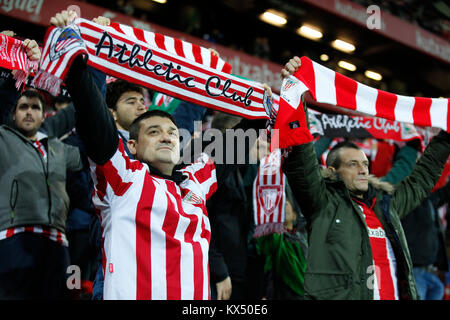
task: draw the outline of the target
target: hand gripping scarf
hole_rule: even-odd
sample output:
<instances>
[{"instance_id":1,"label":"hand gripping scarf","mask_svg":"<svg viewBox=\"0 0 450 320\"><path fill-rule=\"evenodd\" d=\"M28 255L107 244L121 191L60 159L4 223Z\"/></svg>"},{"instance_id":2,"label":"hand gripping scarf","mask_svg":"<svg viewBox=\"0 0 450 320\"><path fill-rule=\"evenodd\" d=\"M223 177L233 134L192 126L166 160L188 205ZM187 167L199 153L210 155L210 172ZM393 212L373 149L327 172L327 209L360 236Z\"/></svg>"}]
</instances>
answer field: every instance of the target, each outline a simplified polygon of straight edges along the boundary
<instances>
[{"instance_id":1,"label":"hand gripping scarf","mask_svg":"<svg viewBox=\"0 0 450 320\"><path fill-rule=\"evenodd\" d=\"M51 27L48 31L38 73L33 84L56 95L73 59L80 54L88 56L88 64L112 76L126 80L174 97L217 110L252 119L271 118L273 124L276 115L272 138L273 150L311 141L312 137L308 129L303 108L298 108L301 103L303 94L308 91L316 102L324 104L339 112L343 111L383 118L390 120L410 123L419 126L438 127L448 131L450 127L449 99L437 99L396 95L364 85L318 64L306 57L301 57L302 65L293 76L284 79L282 86L278 112L267 112L263 105L264 90L259 83L227 74L231 68L228 64L214 57L208 50L181 40L115 23L105 27L84 19L77 19L74 24L64 28Z\"/></svg>"},{"instance_id":2,"label":"hand gripping scarf","mask_svg":"<svg viewBox=\"0 0 450 320\"><path fill-rule=\"evenodd\" d=\"M261 160L257 176L254 182L253 189L253 204L255 228L254 237L256 238L273 233L282 233L284 229L285 213L285 182L286 178L281 168L282 159L281 154L281 150L277 149L272 152Z\"/></svg>"},{"instance_id":3,"label":"hand gripping scarf","mask_svg":"<svg viewBox=\"0 0 450 320\"><path fill-rule=\"evenodd\" d=\"M199 105L252 119L267 118L262 102L264 90L259 83L230 75L231 66L215 56L209 50L181 40L115 23L108 26L102 26L84 19L77 19L72 25L62 28L50 27L47 32L39 72L34 81L35 86L46 90L56 95L73 59L80 54L88 57L88 64L112 76L126 80L182 100L186 100Z\"/></svg>"},{"instance_id":4,"label":"hand gripping scarf","mask_svg":"<svg viewBox=\"0 0 450 320\"><path fill-rule=\"evenodd\" d=\"M0 35L0 67L5 68L11 70L17 70L14 76L16 80L16 88L19 89L26 79L31 69L32 70L37 70L38 64L36 61L32 61L29 59L23 46L23 41L1 34Z\"/></svg>"},{"instance_id":5,"label":"hand gripping scarf","mask_svg":"<svg viewBox=\"0 0 450 320\"><path fill-rule=\"evenodd\" d=\"M294 75L284 79L281 89L278 115L274 127L278 132L279 138L274 140L280 142L274 148L283 148L311 141L312 137L308 129L301 96L307 91L315 101L326 105L335 111L340 112L368 115L395 121L404 122L419 126L440 128L448 132L450 131L450 98L438 98L412 97L399 95L372 88L342 75L318 64L306 57L302 57L300 67Z\"/></svg>"}]
</instances>

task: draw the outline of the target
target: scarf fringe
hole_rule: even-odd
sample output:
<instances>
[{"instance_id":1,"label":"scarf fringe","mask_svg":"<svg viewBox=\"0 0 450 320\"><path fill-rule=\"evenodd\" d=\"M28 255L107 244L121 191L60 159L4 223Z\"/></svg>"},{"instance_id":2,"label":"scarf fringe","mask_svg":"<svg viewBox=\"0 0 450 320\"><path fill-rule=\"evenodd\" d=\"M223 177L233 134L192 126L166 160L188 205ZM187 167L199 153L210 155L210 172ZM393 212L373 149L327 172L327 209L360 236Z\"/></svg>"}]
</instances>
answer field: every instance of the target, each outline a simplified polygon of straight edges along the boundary
<instances>
[{"instance_id":1,"label":"scarf fringe","mask_svg":"<svg viewBox=\"0 0 450 320\"><path fill-rule=\"evenodd\" d=\"M47 91L54 96L58 96L60 92L60 88L62 84L63 80L58 78L50 73L46 72L41 69L37 73L32 82L32 86L42 89Z\"/></svg>"},{"instance_id":2,"label":"scarf fringe","mask_svg":"<svg viewBox=\"0 0 450 320\"><path fill-rule=\"evenodd\" d=\"M264 224L255 226L255 230L253 236L255 239L258 238L275 233L279 233L280 234L285 232L286 230L284 223L268 223Z\"/></svg>"},{"instance_id":3,"label":"scarf fringe","mask_svg":"<svg viewBox=\"0 0 450 320\"><path fill-rule=\"evenodd\" d=\"M22 70L16 70L16 71L13 77L16 80L15 85L16 89L20 91L20 89L25 82L26 82L28 75L29 74Z\"/></svg>"}]
</instances>

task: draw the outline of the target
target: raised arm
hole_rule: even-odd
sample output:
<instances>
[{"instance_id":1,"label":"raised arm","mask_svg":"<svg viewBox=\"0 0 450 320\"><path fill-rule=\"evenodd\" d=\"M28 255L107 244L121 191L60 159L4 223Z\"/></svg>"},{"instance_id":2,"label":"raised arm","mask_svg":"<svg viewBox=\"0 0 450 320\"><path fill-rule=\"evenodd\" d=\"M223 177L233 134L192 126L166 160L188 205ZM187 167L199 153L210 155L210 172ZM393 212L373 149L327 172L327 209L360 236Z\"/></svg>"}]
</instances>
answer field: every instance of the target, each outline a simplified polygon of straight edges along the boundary
<instances>
[{"instance_id":1,"label":"raised arm","mask_svg":"<svg viewBox=\"0 0 450 320\"><path fill-rule=\"evenodd\" d=\"M72 98L77 114L76 126L77 131L85 146L88 157L98 164L104 164L110 159L117 150L119 139L116 124L99 90L95 84L91 73L87 68L86 64L82 57L77 57L73 63L66 79L67 88Z\"/></svg>"},{"instance_id":2,"label":"raised arm","mask_svg":"<svg viewBox=\"0 0 450 320\"><path fill-rule=\"evenodd\" d=\"M324 179L321 174L321 169L318 162L313 142L293 146L288 156L283 163L282 168L287 177L294 196L300 207L305 218L310 219L314 213L320 212L323 207L327 205L327 190ZM294 57L287 62L281 73L281 77L286 77L296 72L301 65L301 61L298 57ZM308 119L308 112L305 104L303 104L306 119ZM309 130L309 124L307 120L307 125Z\"/></svg>"},{"instance_id":3,"label":"raised arm","mask_svg":"<svg viewBox=\"0 0 450 320\"><path fill-rule=\"evenodd\" d=\"M410 176L403 180L398 186L392 198L391 206L396 209L401 219L405 216L420 204L423 200L429 196L432 189L438 180L442 172L444 166L449 156L450 150L450 134L442 130L440 133L431 140L424 153L416 164Z\"/></svg>"},{"instance_id":4,"label":"raised arm","mask_svg":"<svg viewBox=\"0 0 450 320\"><path fill-rule=\"evenodd\" d=\"M12 114L20 95L20 91L16 89L14 76L15 70L11 71L6 69L0 68L1 77L0 80L0 124L12 125ZM22 44L23 48L24 48L28 58L32 61L39 61L41 54L40 48L35 40L25 39ZM2 34L4 34L10 37L15 37L15 32L7 30L0 32Z\"/></svg>"},{"instance_id":5,"label":"raised arm","mask_svg":"<svg viewBox=\"0 0 450 320\"><path fill-rule=\"evenodd\" d=\"M322 207L327 205L326 196L327 191L324 180L321 174L320 167L318 163L313 143L311 142L301 145L292 147L292 150L283 163L283 171L286 175L296 200L298 202L305 217L309 218L315 213L320 211Z\"/></svg>"},{"instance_id":6,"label":"raised arm","mask_svg":"<svg viewBox=\"0 0 450 320\"><path fill-rule=\"evenodd\" d=\"M84 57L78 56L71 65L65 81L77 113L76 125L77 131L85 146L88 157L98 164L105 164L113 155L117 149L119 140L116 126L113 118L98 87L96 85L92 74L88 68ZM62 11L51 18L50 23L58 27L63 27L68 25L77 17L75 12Z\"/></svg>"}]
</instances>

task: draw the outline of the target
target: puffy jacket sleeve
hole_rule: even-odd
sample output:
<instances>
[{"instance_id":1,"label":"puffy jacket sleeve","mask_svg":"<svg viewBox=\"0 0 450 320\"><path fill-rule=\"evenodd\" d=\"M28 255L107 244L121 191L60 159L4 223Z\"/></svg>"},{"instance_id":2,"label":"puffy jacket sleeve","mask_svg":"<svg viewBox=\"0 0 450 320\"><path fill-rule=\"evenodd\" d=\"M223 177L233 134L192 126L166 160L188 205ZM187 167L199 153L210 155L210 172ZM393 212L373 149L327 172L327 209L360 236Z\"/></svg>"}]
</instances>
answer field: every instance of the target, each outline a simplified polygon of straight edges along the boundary
<instances>
[{"instance_id":1,"label":"puffy jacket sleeve","mask_svg":"<svg viewBox=\"0 0 450 320\"><path fill-rule=\"evenodd\" d=\"M320 169L314 149L313 143L306 143L306 144L295 146L283 163L283 171L286 175L290 186L296 200L300 206L302 212L306 218L310 218L315 213L321 211L326 204L326 197L327 189L323 177L321 176Z\"/></svg>"},{"instance_id":2,"label":"puffy jacket sleeve","mask_svg":"<svg viewBox=\"0 0 450 320\"><path fill-rule=\"evenodd\" d=\"M415 208L426 198L430 195L431 190L439 179L450 152L450 134L442 131L438 135L431 140L424 153L414 167L411 175L404 179L397 187L392 197L391 204L396 210L401 218L407 215Z\"/></svg>"},{"instance_id":3,"label":"puffy jacket sleeve","mask_svg":"<svg viewBox=\"0 0 450 320\"><path fill-rule=\"evenodd\" d=\"M78 171L82 169L83 167L83 163L82 163L80 151L78 147L73 146L66 144L64 144L66 161L66 168L72 171Z\"/></svg>"}]
</instances>

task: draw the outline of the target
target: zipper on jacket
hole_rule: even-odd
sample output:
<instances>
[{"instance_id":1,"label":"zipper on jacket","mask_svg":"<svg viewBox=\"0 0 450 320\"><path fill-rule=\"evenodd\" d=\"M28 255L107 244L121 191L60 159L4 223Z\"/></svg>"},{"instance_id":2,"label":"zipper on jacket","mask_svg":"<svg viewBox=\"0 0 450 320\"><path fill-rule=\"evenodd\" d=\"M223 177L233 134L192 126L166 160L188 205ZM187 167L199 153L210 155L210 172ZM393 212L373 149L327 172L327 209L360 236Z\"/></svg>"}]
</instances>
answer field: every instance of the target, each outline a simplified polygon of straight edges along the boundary
<instances>
[{"instance_id":1,"label":"zipper on jacket","mask_svg":"<svg viewBox=\"0 0 450 320\"><path fill-rule=\"evenodd\" d=\"M15 207L17 202L18 194L18 181L15 179L14 179L11 186L10 195L10 206L11 210L10 219L10 224L13 224L15 216Z\"/></svg>"},{"instance_id":2,"label":"zipper on jacket","mask_svg":"<svg viewBox=\"0 0 450 320\"><path fill-rule=\"evenodd\" d=\"M48 198L48 213L49 225L53 224L52 223L51 214L51 205L52 201L51 200L51 196L49 180L49 160L51 152L49 152L54 150L50 150L49 145L49 139L47 139L47 160L45 164L43 157L37 148L36 149L30 140L30 142L37 153L42 165L45 177L45 182L47 190Z\"/></svg>"},{"instance_id":3,"label":"zipper on jacket","mask_svg":"<svg viewBox=\"0 0 450 320\"><path fill-rule=\"evenodd\" d=\"M54 149L50 148L49 141L47 138L47 155L46 168L45 172L47 189L48 195L48 213L49 225L51 225L52 224L51 211L52 202L50 189L49 176L49 166L50 156L53 150ZM43 158L41 156L42 160L43 162Z\"/></svg>"}]
</instances>

